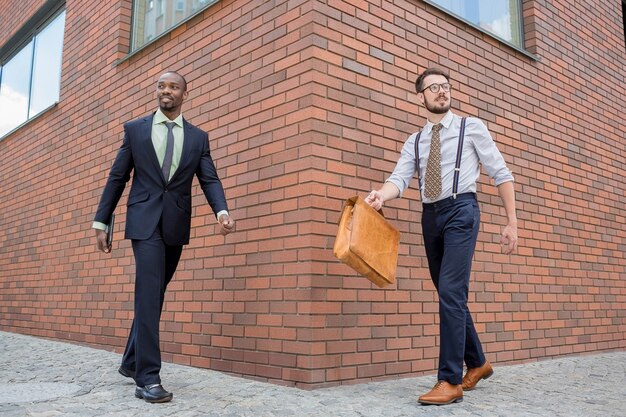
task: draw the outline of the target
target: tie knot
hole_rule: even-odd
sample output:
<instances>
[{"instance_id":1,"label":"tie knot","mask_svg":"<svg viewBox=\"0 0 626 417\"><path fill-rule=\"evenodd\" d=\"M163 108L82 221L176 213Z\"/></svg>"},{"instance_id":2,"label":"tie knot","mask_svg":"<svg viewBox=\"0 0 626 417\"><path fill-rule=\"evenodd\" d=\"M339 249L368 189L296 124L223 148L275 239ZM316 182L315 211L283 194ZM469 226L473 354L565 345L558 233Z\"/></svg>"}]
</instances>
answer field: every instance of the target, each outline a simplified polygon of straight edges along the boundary
<instances>
[{"instance_id":1,"label":"tie knot","mask_svg":"<svg viewBox=\"0 0 626 417\"><path fill-rule=\"evenodd\" d=\"M175 124L176 126L176 123L174 122L165 122L165 124L168 129L168 130L172 130Z\"/></svg>"},{"instance_id":2,"label":"tie knot","mask_svg":"<svg viewBox=\"0 0 626 417\"><path fill-rule=\"evenodd\" d=\"M440 123L437 123L439 124L434 125L432 129L433 129L434 132L439 132L443 127L444 126Z\"/></svg>"}]
</instances>

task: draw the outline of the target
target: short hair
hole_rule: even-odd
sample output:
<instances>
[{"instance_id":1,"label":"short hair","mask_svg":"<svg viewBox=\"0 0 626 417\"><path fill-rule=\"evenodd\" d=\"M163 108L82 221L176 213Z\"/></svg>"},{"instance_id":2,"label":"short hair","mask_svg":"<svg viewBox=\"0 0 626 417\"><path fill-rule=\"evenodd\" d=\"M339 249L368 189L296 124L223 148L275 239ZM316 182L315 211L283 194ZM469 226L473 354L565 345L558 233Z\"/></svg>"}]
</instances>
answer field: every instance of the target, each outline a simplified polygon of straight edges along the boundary
<instances>
[{"instance_id":1,"label":"short hair","mask_svg":"<svg viewBox=\"0 0 626 417\"><path fill-rule=\"evenodd\" d=\"M184 76L179 73L175 71L167 71L162 74L174 74L181 78L183 86L183 91L187 91L187 82Z\"/></svg>"},{"instance_id":2,"label":"short hair","mask_svg":"<svg viewBox=\"0 0 626 417\"><path fill-rule=\"evenodd\" d=\"M423 84L426 77L430 75L440 75L445 77L448 82L450 81L450 77L446 72L438 68L432 67L427 69L418 76L416 80L415 85L417 93L421 93L424 88Z\"/></svg>"}]
</instances>

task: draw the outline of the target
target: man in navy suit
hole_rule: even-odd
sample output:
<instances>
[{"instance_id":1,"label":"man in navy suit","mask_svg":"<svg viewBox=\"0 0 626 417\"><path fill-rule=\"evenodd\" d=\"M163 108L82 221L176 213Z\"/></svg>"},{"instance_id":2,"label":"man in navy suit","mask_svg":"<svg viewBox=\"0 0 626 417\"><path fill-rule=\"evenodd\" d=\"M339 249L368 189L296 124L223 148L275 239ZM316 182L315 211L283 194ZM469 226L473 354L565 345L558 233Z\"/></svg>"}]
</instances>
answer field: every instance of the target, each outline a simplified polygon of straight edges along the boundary
<instances>
[{"instance_id":1,"label":"man in navy suit","mask_svg":"<svg viewBox=\"0 0 626 417\"><path fill-rule=\"evenodd\" d=\"M124 124L124 139L112 167L94 219L98 249L106 254L110 252L105 229L133 171L133 179L127 203L125 238L131 239L136 267L134 318L119 373L134 379L137 385L134 395L149 402L168 402L174 397L162 387L160 378L161 360L159 341L159 326L165 291L178 265L183 245L189 244L192 204L192 182L195 175L220 225L220 234L226 235L234 230L235 221L229 216L224 190L211 157L206 133L186 121L181 114L182 104L188 96L186 79L176 72L167 72L159 78L156 91L159 108L154 114Z\"/></svg>"}]
</instances>

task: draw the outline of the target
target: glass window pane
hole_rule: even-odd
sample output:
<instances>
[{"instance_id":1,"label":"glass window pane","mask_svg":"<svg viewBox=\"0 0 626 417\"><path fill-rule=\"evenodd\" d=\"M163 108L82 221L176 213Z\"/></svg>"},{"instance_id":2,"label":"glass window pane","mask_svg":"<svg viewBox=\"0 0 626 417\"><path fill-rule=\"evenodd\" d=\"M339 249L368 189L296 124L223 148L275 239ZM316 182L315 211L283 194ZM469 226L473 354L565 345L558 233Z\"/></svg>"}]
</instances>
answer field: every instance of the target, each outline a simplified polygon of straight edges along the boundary
<instances>
[{"instance_id":1,"label":"glass window pane","mask_svg":"<svg viewBox=\"0 0 626 417\"><path fill-rule=\"evenodd\" d=\"M132 50L138 49L150 41L165 33L192 15L218 1L219 0L133 0L133 18L132 41Z\"/></svg>"},{"instance_id":2,"label":"glass window pane","mask_svg":"<svg viewBox=\"0 0 626 417\"><path fill-rule=\"evenodd\" d=\"M0 81L0 115L0 137L26 121L28 116L28 105L31 71L33 40L31 42L6 63L2 69L2 78Z\"/></svg>"},{"instance_id":3,"label":"glass window pane","mask_svg":"<svg viewBox=\"0 0 626 417\"><path fill-rule=\"evenodd\" d=\"M520 0L430 0L434 3L448 10L462 18L499 37L519 47L523 47L521 16L520 4Z\"/></svg>"},{"instance_id":4,"label":"glass window pane","mask_svg":"<svg viewBox=\"0 0 626 417\"><path fill-rule=\"evenodd\" d=\"M30 102L29 118L36 115L59 100L61 69L61 65L63 41L65 17L65 11L58 16L41 32L36 36L35 43L35 47L31 101Z\"/></svg>"}]
</instances>

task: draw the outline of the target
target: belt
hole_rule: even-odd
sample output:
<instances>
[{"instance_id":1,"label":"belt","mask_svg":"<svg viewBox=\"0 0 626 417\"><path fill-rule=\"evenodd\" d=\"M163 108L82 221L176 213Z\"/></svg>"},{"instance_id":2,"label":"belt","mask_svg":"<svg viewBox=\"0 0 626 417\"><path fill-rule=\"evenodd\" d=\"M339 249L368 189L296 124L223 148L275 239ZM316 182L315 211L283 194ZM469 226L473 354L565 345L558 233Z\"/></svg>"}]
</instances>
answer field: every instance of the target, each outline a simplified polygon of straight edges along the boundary
<instances>
[{"instance_id":1,"label":"belt","mask_svg":"<svg viewBox=\"0 0 626 417\"><path fill-rule=\"evenodd\" d=\"M456 197L452 196L437 201L432 203L423 203L423 209L438 209L448 207L454 205L457 201L472 200L477 200L476 194L472 192L457 194Z\"/></svg>"}]
</instances>

